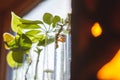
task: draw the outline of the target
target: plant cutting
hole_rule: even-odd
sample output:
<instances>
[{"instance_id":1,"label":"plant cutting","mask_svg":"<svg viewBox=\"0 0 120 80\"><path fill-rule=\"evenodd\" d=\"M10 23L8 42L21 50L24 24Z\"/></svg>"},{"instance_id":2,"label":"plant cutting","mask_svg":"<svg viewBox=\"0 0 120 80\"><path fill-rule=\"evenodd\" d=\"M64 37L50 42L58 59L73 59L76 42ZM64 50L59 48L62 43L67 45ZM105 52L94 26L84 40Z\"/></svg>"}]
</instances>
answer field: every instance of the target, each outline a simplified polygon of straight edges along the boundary
<instances>
[{"instance_id":1,"label":"plant cutting","mask_svg":"<svg viewBox=\"0 0 120 80\"><path fill-rule=\"evenodd\" d=\"M28 64L28 66L25 73L25 80L29 80L27 78L27 74L30 66L32 62L30 54L30 49L31 49L33 44L35 44L37 45L35 50L34 50L37 54L37 58L35 70L34 80L36 80L38 75L37 74L40 54L43 49L45 49L46 46L52 43L55 43L55 49L59 48L58 41L65 42L65 38L61 37L60 36L64 34L68 34L70 32L69 28L70 30L69 24L70 26L70 16L69 16L65 19L64 19L57 15L53 15L50 13L45 13L43 16L42 20L28 20L21 18L18 16L13 12L11 12L12 16L11 24L11 28L14 34L13 34L6 32L3 35L4 42L5 48L6 49L8 50L7 58L7 62L10 67L16 69L20 68L26 61ZM17 78L17 73L16 76ZM45 52L44 54L46 54Z\"/></svg>"}]
</instances>

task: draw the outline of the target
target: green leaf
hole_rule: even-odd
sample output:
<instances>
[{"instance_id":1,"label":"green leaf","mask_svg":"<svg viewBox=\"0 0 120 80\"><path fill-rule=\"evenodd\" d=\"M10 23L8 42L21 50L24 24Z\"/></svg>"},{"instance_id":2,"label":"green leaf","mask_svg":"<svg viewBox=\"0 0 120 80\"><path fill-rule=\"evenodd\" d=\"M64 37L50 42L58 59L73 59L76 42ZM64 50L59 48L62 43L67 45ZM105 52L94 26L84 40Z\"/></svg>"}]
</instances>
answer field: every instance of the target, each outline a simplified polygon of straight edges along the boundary
<instances>
[{"instance_id":1,"label":"green leaf","mask_svg":"<svg viewBox=\"0 0 120 80\"><path fill-rule=\"evenodd\" d=\"M37 24L19 24L18 26L22 29L37 29L42 28Z\"/></svg>"},{"instance_id":2,"label":"green leaf","mask_svg":"<svg viewBox=\"0 0 120 80\"><path fill-rule=\"evenodd\" d=\"M36 45L40 46L44 46L45 44L45 36L43 35L41 35L39 41L40 42Z\"/></svg>"},{"instance_id":3,"label":"green leaf","mask_svg":"<svg viewBox=\"0 0 120 80\"><path fill-rule=\"evenodd\" d=\"M19 48L18 37L15 37L15 39L11 41L8 45L8 46L10 49L10 50L14 51L19 50Z\"/></svg>"},{"instance_id":4,"label":"green leaf","mask_svg":"<svg viewBox=\"0 0 120 80\"><path fill-rule=\"evenodd\" d=\"M9 43L8 47L9 45L10 50L15 51L23 51L21 50L25 51L29 50L31 48L32 42L25 34L21 34L23 35L18 36L10 43Z\"/></svg>"},{"instance_id":5,"label":"green leaf","mask_svg":"<svg viewBox=\"0 0 120 80\"><path fill-rule=\"evenodd\" d=\"M37 24L43 24L43 22L38 20L33 20L35 21L30 20L26 20L21 18L18 16L13 12L11 12L12 18L11 23L11 27L14 32L21 34L21 32L19 28L24 29L37 29L41 27ZM18 29L19 29L19 30L18 31Z\"/></svg>"},{"instance_id":6,"label":"green leaf","mask_svg":"<svg viewBox=\"0 0 120 80\"><path fill-rule=\"evenodd\" d=\"M27 32L26 31L25 35L34 36L40 33L42 31L38 30L31 30Z\"/></svg>"},{"instance_id":7,"label":"green leaf","mask_svg":"<svg viewBox=\"0 0 120 80\"><path fill-rule=\"evenodd\" d=\"M39 46L45 46L45 41L46 37L45 37L41 39L40 38L38 45ZM46 46L47 45L51 43L54 42L54 37L49 37L47 41L47 42Z\"/></svg>"},{"instance_id":8,"label":"green leaf","mask_svg":"<svg viewBox=\"0 0 120 80\"><path fill-rule=\"evenodd\" d=\"M42 50L43 49L41 49L37 47L37 50L33 50L37 53L40 54Z\"/></svg>"},{"instance_id":9,"label":"green leaf","mask_svg":"<svg viewBox=\"0 0 120 80\"><path fill-rule=\"evenodd\" d=\"M46 24L50 25L52 23L53 15L49 13L45 13L43 16L43 20Z\"/></svg>"},{"instance_id":10,"label":"green leaf","mask_svg":"<svg viewBox=\"0 0 120 80\"><path fill-rule=\"evenodd\" d=\"M15 40L13 40L9 45L10 50L18 50L19 48L19 46Z\"/></svg>"},{"instance_id":11,"label":"green leaf","mask_svg":"<svg viewBox=\"0 0 120 80\"><path fill-rule=\"evenodd\" d=\"M5 32L4 34L3 32L3 37L4 45L5 49L9 50L9 48L10 50L9 45L15 38L12 34Z\"/></svg>"},{"instance_id":12,"label":"green leaf","mask_svg":"<svg viewBox=\"0 0 120 80\"><path fill-rule=\"evenodd\" d=\"M39 40L38 46L45 46L45 39L41 40Z\"/></svg>"},{"instance_id":13,"label":"green leaf","mask_svg":"<svg viewBox=\"0 0 120 80\"><path fill-rule=\"evenodd\" d=\"M19 40L19 43L21 50L29 50L31 48L32 42L25 34L22 34L22 35Z\"/></svg>"},{"instance_id":14,"label":"green leaf","mask_svg":"<svg viewBox=\"0 0 120 80\"><path fill-rule=\"evenodd\" d=\"M25 51L12 51L12 56L15 62L16 61L18 63L22 63L23 62L24 52Z\"/></svg>"},{"instance_id":15,"label":"green leaf","mask_svg":"<svg viewBox=\"0 0 120 80\"><path fill-rule=\"evenodd\" d=\"M19 34L23 34L23 32L21 28L19 26L18 29L17 33Z\"/></svg>"},{"instance_id":16,"label":"green leaf","mask_svg":"<svg viewBox=\"0 0 120 80\"><path fill-rule=\"evenodd\" d=\"M53 29L57 24L59 21L60 23L60 19L61 20L59 16L56 16L54 17L52 23L53 21L52 27L53 25Z\"/></svg>"},{"instance_id":17,"label":"green leaf","mask_svg":"<svg viewBox=\"0 0 120 80\"><path fill-rule=\"evenodd\" d=\"M40 37L44 35L42 34L38 35L35 35L29 38L31 39L33 43L36 42L40 42L38 41L42 38ZM28 35L28 37L29 37L29 36Z\"/></svg>"},{"instance_id":18,"label":"green leaf","mask_svg":"<svg viewBox=\"0 0 120 80\"><path fill-rule=\"evenodd\" d=\"M11 23L11 27L13 31L17 33L18 29L18 25L21 24L20 17L19 17L13 12L11 12L12 18Z\"/></svg>"},{"instance_id":19,"label":"green leaf","mask_svg":"<svg viewBox=\"0 0 120 80\"><path fill-rule=\"evenodd\" d=\"M24 24L43 24L43 22L38 20L34 20L33 22L33 20L29 20L23 19L21 17L20 21Z\"/></svg>"},{"instance_id":20,"label":"green leaf","mask_svg":"<svg viewBox=\"0 0 120 80\"><path fill-rule=\"evenodd\" d=\"M19 59L18 58L16 62L13 57L13 52L11 50L7 55L7 59L6 57L8 65L12 68L17 68L22 66L22 62L20 58ZM18 56L17 55L17 57L18 57ZM17 63L17 61L18 61L18 62ZM20 62L20 63L19 64L19 62Z\"/></svg>"},{"instance_id":21,"label":"green leaf","mask_svg":"<svg viewBox=\"0 0 120 80\"><path fill-rule=\"evenodd\" d=\"M26 31L25 35L30 38L32 42L36 42L39 41L41 35L39 33L42 31L38 30L31 30L27 32Z\"/></svg>"}]
</instances>

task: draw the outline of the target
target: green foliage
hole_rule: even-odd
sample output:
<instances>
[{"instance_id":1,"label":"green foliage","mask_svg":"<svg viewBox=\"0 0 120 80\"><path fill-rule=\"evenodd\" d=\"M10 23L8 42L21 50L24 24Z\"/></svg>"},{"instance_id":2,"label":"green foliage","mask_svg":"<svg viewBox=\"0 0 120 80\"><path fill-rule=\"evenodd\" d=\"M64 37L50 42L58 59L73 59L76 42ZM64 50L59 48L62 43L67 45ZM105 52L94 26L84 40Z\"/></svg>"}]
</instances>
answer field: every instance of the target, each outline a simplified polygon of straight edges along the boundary
<instances>
[{"instance_id":1,"label":"green foliage","mask_svg":"<svg viewBox=\"0 0 120 80\"><path fill-rule=\"evenodd\" d=\"M53 22L52 27L53 25L53 29L57 24L59 21L60 23L60 19L61 20L59 16L55 16L52 21Z\"/></svg>"},{"instance_id":2,"label":"green foliage","mask_svg":"<svg viewBox=\"0 0 120 80\"><path fill-rule=\"evenodd\" d=\"M31 20L27 20L20 18L20 21L24 24L43 24L43 22L38 20L33 21Z\"/></svg>"},{"instance_id":3,"label":"green foliage","mask_svg":"<svg viewBox=\"0 0 120 80\"><path fill-rule=\"evenodd\" d=\"M11 49L9 50L16 51L22 51L20 50L26 51L30 49L32 44L32 42L25 34L21 34L23 35L16 36L14 40L11 41L8 45L8 47Z\"/></svg>"},{"instance_id":4,"label":"green foliage","mask_svg":"<svg viewBox=\"0 0 120 80\"><path fill-rule=\"evenodd\" d=\"M29 20L23 19L18 16L13 12L10 14L12 14L11 27L13 32L17 35L13 36L7 33L5 34L6 36L4 41L6 46L7 46L10 51L7 55L7 61L10 66L10 67L14 68L16 67L20 67L22 64L24 55L28 55L27 54L31 48L31 47L33 43L37 43L37 46L41 46L44 47L48 45L53 42L55 42L55 39L58 39L54 37L56 36L47 35L52 32L53 32L53 31L58 29L59 33L61 33L59 32L63 30L61 28L59 31L59 27L64 26L62 18L61 18L57 15L54 16L50 13L45 13L43 16L43 21L37 20ZM36 52L39 53L43 50L41 49L37 48ZM59 25L57 24L61 24L61 26ZM9 39L10 37L10 41Z\"/></svg>"},{"instance_id":5,"label":"green foliage","mask_svg":"<svg viewBox=\"0 0 120 80\"><path fill-rule=\"evenodd\" d=\"M35 24L19 24L18 27L20 27L22 29L39 29L41 27L39 25Z\"/></svg>"},{"instance_id":6,"label":"green foliage","mask_svg":"<svg viewBox=\"0 0 120 80\"><path fill-rule=\"evenodd\" d=\"M38 48L34 51L39 54L40 54L42 50L43 49L41 49L37 47Z\"/></svg>"},{"instance_id":7,"label":"green foliage","mask_svg":"<svg viewBox=\"0 0 120 80\"><path fill-rule=\"evenodd\" d=\"M24 51L18 51L20 52L16 51L12 51L12 57L14 61L18 63L22 63L23 61Z\"/></svg>"},{"instance_id":8,"label":"green foliage","mask_svg":"<svg viewBox=\"0 0 120 80\"><path fill-rule=\"evenodd\" d=\"M21 50L29 50L31 48L32 42L25 34L22 34L19 39L19 45Z\"/></svg>"},{"instance_id":9,"label":"green foliage","mask_svg":"<svg viewBox=\"0 0 120 80\"><path fill-rule=\"evenodd\" d=\"M20 22L20 17L19 17L12 12L12 14L11 12L12 16L11 27L14 32L17 32L18 30L18 25L22 24L21 20Z\"/></svg>"},{"instance_id":10,"label":"green foliage","mask_svg":"<svg viewBox=\"0 0 120 80\"><path fill-rule=\"evenodd\" d=\"M47 40L47 44L45 45L45 43L46 37L44 36L40 38L42 39L39 40L38 46L45 46L50 44L50 43L54 42L54 37L49 37Z\"/></svg>"},{"instance_id":11,"label":"green foliage","mask_svg":"<svg viewBox=\"0 0 120 80\"><path fill-rule=\"evenodd\" d=\"M43 20L46 24L51 25L53 17L53 15L49 13L45 13L43 16Z\"/></svg>"},{"instance_id":12,"label":"green foliage","mask_svg":"<svg viewBox=\"0 0 120 80\"><path fill-rule=\"evenodd\" d=\"M52 27L55 28L57 24L57 23L61 21L61 18L58 16L57 15L53 16L53 15L49 13L45 13L43 16L43 20L46 24L51 25L52 23Z\"/></svg>"},{"instance_id":13,"label":"green foliage","mask_svg":"<svg viewBox=\"0 0 120 80\"><path fill-rule=\"evenodd\" d=\"M13 50L18 50L19 49L18 40L16 37L15 39L11 41L8 45L9 49L15 51Z\"/></svg>"},{"instance_id":14,"label":"green foliage","mask_svg":"<svg viewBox=\"0 0 120 80\"><path fill-rule=\"evenodd\" d=\"M45 41L46 37L45 35L41 35L38 43L38 46L44 46L45 45Z\"/></svg>"},{"instance_id":15,"label":"green foliage","mask_svg":"<svg viewBox=\"0 0 120 80\"><path fill-rule=\"evenodd\" d=\"M10 67L15 68L21 67L22 65L21 59L20 58L22 57L18 58L18 60L17 61L19 62L16 62L13 57L13 52L11 50L7 55L7 62ZM19 59L20 59L20 60L19 61Z\"/></svg>"},{"instance_id":16,"label":"green foliage","mask_svg":"<svg viewBox=\"0 0 120 80\"><path fill-rule=\"evenodd\" d=\"M40 36L43 36L39 33L42 31L38 30L32 30L28 31L24 34L28 37L29 37L29 40L30 38L33 43L38 41L40 38Z\"/></svg>"},{"instance_id":17,"label":"green foliage","mask_svg":"<svg viewBox=\"0 0 120 80\"><path fill-rule=\"evenodd\" d=\"M11 23L11 27L13 31L19 34L21 34L22 30L25 29L39 29L41 27L37 24L44 24L40 21L38 20L33 21L31 20L26 20L19 17L14 13L12 11L12 18Z\"/></svg>"}]
</instances>

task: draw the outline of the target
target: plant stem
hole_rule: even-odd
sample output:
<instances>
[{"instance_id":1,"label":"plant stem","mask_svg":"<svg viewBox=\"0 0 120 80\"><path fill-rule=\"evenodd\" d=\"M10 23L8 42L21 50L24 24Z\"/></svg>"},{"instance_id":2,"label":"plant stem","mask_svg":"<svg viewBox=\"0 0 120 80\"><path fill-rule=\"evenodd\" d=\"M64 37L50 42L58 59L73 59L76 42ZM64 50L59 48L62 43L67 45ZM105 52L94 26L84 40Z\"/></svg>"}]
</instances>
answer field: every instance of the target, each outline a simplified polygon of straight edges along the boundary
<instances>
[{"instance_id":1,"label":"plant stem","mask_svg":"<svg viewBox=\"0 0 120 80\"><path fill-rule=\"evenodd\" d=\"M37 58L35 69L35 71L34 80L37 80L37 76L38 70L37 71L38 67L38 66L40 54L39 52Z\"/></svg>"},{"instance_id":2,"label":"plant stem","mask_svg":"<svg viewBox=\"0 0 120 80\"><path fill-rule=\"evenodd\" d=\"M29 70L30 66L32 62L31 61L28 65L27 69L25 73L25 80L27 80L27 74Z\"/></svg>"},{"instance_id":3,"label":"plant stem","mask_svg":"<svg viewBox=\"0 0 120 80\"><path fill-rule=\"evenodd\" d=\"M45 28L46 32L48 31L45 25L46 24L43 24L44 28Z\"/></svg>"},{"instance_id":4,"label":"plant stem","mask_svg":"<svg viewBox=\"0 0 120 80\"><path fill-rule=\"evenodd\" d=\"M58 32L55 36L55 49L59 48L58 47L58 37L61 32L62 32L63 28L66 24L66 23L62 25L57 24L61 27L60 28Z\"/></svg>"}]
</instances>

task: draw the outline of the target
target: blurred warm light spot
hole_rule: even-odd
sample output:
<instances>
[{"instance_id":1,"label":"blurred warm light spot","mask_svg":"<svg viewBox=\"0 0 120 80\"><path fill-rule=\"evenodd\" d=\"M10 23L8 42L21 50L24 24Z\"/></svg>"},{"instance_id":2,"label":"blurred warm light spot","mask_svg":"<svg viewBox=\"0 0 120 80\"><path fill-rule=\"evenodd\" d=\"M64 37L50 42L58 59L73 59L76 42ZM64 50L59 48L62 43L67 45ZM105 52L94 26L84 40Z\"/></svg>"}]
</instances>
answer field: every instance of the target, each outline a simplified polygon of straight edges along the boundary
<instances>
[{"instance_id":1,"label":"blurred warm light spot","mask_svg":"<svg viewBox=\"0 0 120 80\"><path fill-rule=\"evenodd\" d=\"M104 65L98 72L97 76L99 80L120 80L120 48L118 51L111 61Z\"/></svg>"},{"instance_id":2,"label":"blurred warm light spot","mask_svg":"<svg viewBox=\"0 0 120 80\"><path fill-rule=\"evenodd\" d=\"M101 35L102 33L102 29L99 23L97 22L95 23L94 23L91 29L91 32L94 37L97 37Z\"/></svg>"}]
</instances>

